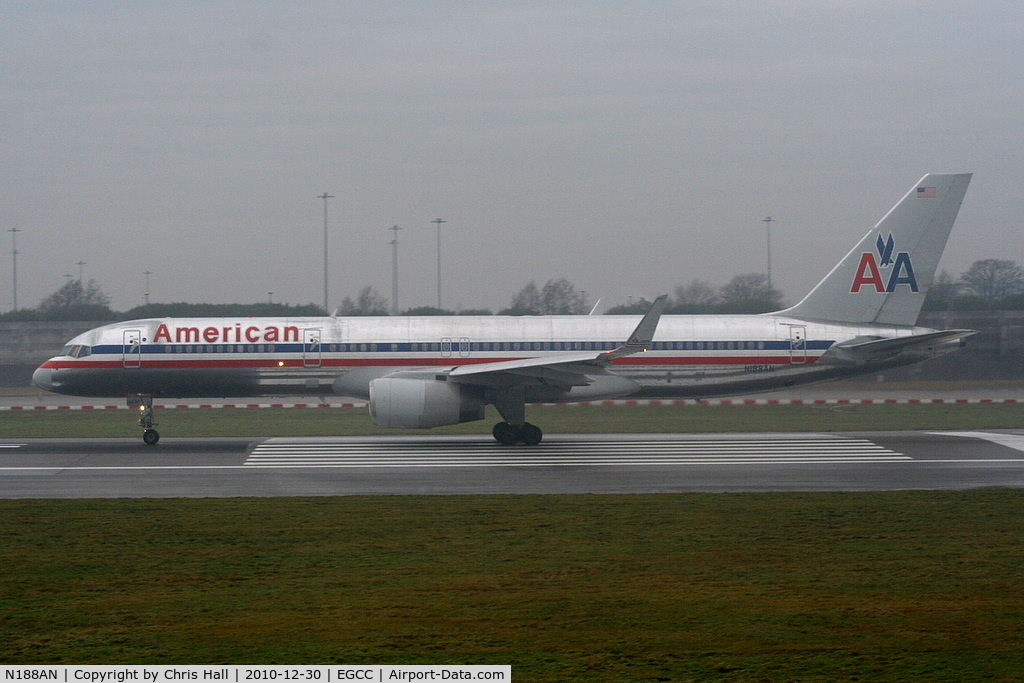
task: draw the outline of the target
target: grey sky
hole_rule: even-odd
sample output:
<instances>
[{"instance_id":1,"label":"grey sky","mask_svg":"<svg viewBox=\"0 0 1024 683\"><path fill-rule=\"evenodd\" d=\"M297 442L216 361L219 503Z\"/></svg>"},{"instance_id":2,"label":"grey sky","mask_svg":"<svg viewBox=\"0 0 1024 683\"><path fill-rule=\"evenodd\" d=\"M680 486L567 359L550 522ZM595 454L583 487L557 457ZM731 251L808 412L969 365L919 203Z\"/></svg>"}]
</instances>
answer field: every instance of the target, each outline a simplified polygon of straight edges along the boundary
<instances>
[{"instance_id":1,"label":"grey sky","mask_svg":"<svg viewBox=\"0 0 1024 683\"><path fill-rule=\"evenodd\" d=\"M976 172L942 266L957 275L980 257L1024 259L1020 201L1024 157L1024 15L1018 2L573 2L90 2L6 2L0 20L1 231L18 228L19 306L32 307L82 267L123 310L142 303L143 271L151 270L151 301L249 301L321 302L322 294L322 191L330 191L331 304L371 283L385 298L391 294L391 225L400 224L401 307L435 304L435 217L443 217L444 302L447 307L500 309L527 281L563 277L606 303L653 296L697 277L721 285L734 274L765 271L764 215L773 215L774 280L790 302L800 298L924 172ZM0 238L0 309L11 309L11 234Z\"/></svg>"}]
</instances>

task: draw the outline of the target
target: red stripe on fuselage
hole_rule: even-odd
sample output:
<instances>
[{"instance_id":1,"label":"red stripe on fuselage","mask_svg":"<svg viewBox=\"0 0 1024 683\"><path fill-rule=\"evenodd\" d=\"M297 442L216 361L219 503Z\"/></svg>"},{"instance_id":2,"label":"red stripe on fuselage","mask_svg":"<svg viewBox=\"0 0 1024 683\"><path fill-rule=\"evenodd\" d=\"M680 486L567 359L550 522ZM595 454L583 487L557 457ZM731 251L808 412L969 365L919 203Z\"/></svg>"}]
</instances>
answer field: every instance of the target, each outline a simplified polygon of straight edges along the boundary
<instances>
[{"instance_id":1,"label":"red stripe on fuselage","mask_svg":"<svg viewBox=\"0 0 1024 683\"><path fill-rule=\"evenodd\" d=\"M252 359L189 359L155 360L143 356L140 364L144 368L179 369L223 368L258 368L375 367L459 366L518 360L531 357L502 357L480 358L451 357L409 358L336 358L304 359L300 357ZM612 361L612 365L653 366L731 365L785 365L794 364L794 359L788 355L766 356L656 356L645 354L618 358ZM40 368L55 369L117 369L126 367L124 360L62 360L50 359L42 364ZM798 357L796 364L813 363L819 359L818 354ZM134 357L130 361L129 369L140 367ZM557 357L552 355L552 360L557 362Z\"/></svg>"}]
</instances>

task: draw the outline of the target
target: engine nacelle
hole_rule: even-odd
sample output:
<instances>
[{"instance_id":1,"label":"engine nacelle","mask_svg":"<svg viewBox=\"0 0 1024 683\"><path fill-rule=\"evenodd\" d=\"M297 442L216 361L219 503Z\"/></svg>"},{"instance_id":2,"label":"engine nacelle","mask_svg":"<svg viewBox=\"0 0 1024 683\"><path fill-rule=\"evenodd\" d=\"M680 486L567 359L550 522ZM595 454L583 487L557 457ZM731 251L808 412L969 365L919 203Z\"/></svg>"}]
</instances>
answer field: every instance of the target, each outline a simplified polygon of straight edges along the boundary
<instances>
[{"instance_id":1,"label":"engine nacelle","mask_svg":"<svg viewBox=\"0 0 1024 683\"><path fill-rule=\"evenodd\" d=\"M467 388L441 380L393 377L373 379L369 384L371 420L377 425L388 428L428 428L484 419L484 403Z\"/></svg>"}]
</instances>

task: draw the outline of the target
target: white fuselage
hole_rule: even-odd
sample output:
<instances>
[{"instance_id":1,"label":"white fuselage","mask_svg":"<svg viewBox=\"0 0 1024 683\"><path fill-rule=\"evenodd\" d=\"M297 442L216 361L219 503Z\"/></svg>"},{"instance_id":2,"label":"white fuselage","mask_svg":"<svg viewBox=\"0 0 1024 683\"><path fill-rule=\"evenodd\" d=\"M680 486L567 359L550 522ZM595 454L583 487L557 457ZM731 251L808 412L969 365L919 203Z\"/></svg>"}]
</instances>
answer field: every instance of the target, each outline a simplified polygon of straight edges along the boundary
<instances>
[{"instance_id":1,"label":"white fuselage","mask_svg":"<svg viewBox=\"0 0 1024 683\"><path fill-rule=\"evenodd\" d=\"M569 352L612 350L622 342L638 322L635 316L449 316L431 317L192 318L135 320L96 328L71 340L61 353L40 366L34 379L38 385L59 393L96 396L143 394L166 397L243 396L334 393L366 398L370 380L404 369L447 369L463 365L552 356ZM649 351L613 360L610 370L639 384L638 396L684 398L762 391L861 373L922 360L920 355L904 356L869 364L844 362L826 353L836 344L858 338L903 337L929 331L922 328L814 323L777 315L705 316L663 315ZM530 400L602 399L601 391L564 394L539 388Z\"/></svg>"}]
</instances>

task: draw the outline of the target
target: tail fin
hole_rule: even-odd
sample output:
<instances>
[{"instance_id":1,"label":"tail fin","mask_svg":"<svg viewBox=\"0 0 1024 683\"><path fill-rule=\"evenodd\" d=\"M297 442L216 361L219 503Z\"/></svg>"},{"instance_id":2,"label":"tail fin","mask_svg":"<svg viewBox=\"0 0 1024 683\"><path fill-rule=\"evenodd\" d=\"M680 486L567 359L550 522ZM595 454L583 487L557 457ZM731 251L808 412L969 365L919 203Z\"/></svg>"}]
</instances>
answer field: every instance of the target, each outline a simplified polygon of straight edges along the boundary
<instances>
[{"instance_id":1,"label":"tail fin","mask_svg":"<svg viewBox=\"0 0 1024 683\"><path fill-rule=\"evenodd\" d=\"M839 322L902 325L914 325L934 275L972 175L973 174L926 174L833 269L804 299L794 306L778 313L803 319Z\"/></svg>"}]
</instances>

